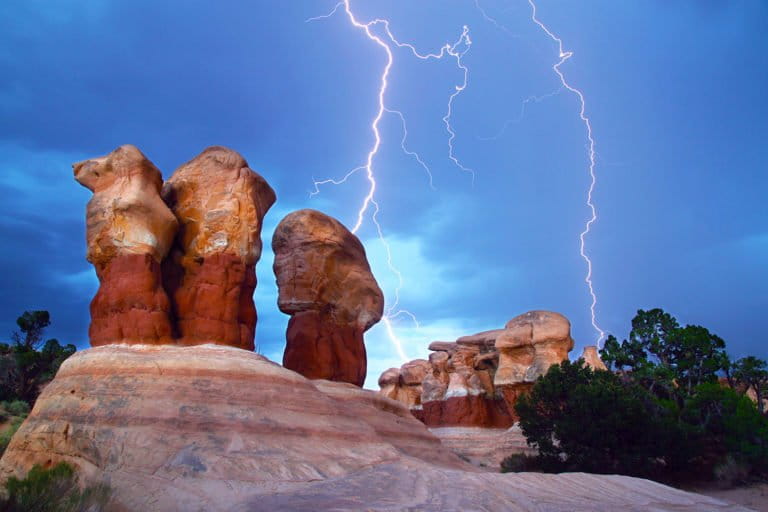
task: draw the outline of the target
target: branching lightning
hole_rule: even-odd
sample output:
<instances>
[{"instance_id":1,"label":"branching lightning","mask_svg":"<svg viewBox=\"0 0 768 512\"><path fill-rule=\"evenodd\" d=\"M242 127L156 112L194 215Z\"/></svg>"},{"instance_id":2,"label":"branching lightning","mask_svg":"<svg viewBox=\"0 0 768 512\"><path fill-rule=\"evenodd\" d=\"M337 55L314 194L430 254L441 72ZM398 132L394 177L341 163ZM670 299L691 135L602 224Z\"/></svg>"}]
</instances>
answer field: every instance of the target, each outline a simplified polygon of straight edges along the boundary
<instances>
[{"instance_id":1,"label":"branching lightning","mask_svg":"<svg viewBox=\"0 0 768 512\"><path fill-rule=\"evenodd\" d=\"M314 189L310 196L318 194L322 185L341 185L357 172L364 171L369 186L357 215L357 220L351 231L355 234L361 228L368 210L372 209L371 219L375 227L379 239L385 248L388 268L397 278L398 283L394 291L394 300L386 309L382 318L387 333L402 360L408 361L401 342L394 331L392 321L402 316L410 318L418 328L419 324L414 314L404 309L399 308L400 294L403 284L402 274L393 263L391 248L385 237L380 223L377 218L380 208L375 198L377 184L374 171L374 160L381 146L382 138L379 127L385 112L400 117L403 133L400 146L404 153L413 158L428 174L430 186L434 189L433 178L430 168L417 153L408 149L406 143L408 134L406 120L401 111L388 108L385 101L389 76L394 61L393 47L404 48L410 51L413 56L421 60L442 59L446 56L455 59L456 65L463 73L463 80L449 97L445 116L442 119L448 134L448 157L460 170L470 174L474 183L475 174L474 170L462 164L455 155L454 148L455 132L451 124L454 100L468 87L469 70L461 61L472 45L468 27L464 26L459 38L452 44L447 43L441 47L439 53L421 53L411 44L399 41L392 32L388 20L378 18L365 23L358 20L351 9L350 0L342 0L335 5L332 11L325 15L308 18L307 22L329 18L342 9L353 26L363 31L367 38L383 49L387 57L386 63L381 74L378 95L378 109L370 124L374 137L374 143L367 155L365 163L348 171L341 179L314 180ZM381 29L387 38L374 33L374 27Z\"/></svg>"},{"instance_id":2,"label":"branching lightning","mask_svg":"<svg viewBox=\"0 0 768 512\"><path fill-rule=\"evenodd\" d=\"M562 40L546 27L537 17L536 5L532 0L528 0L531 10L531 20L543 30L558 45L559 61L551 67L557 75L563 87L576 95L580 103L580 110L579 115L586 128L588 143L589 166L590 184L588 190L586 203L590 209L591 215L587 221L583 230L580 234L580 254L587 264L587 273L585 279L591 298L590 310L592 327L598 332L597 347L605 336L604 331L597 324L595 311L597 300L592 281L592 262L585 250L585 238L590 232L592 224L597 220L597 212L593 200L593 194L596 183L595 167L596 163L595 144L590 120L586 113L586 105L583 93L569 84L560 68L565 62L573 56L573 52L564 51Z\"/></svg>"},{"instance_id":3,"label":"branching lightning","mask_svg":"<svg viewBox=\"0 0 768 512\"><path fill-rule=\"evenodd\" d=\"M369 124L375 140L367 155L365 163L352 169L339 179L313 180L314 186L311 196L318 194L322 185L341 185L354 175L363 171L369 186L358 211L352 232L357 233L371 209L370 217L386 253L388 267L397 278L393 301L386 309L382 320L388 335L402 360L407 360L401 343L394 331L392 321L401 316L409 317L418 328L418 321L412 313L399 307L403 278L401 273L394 264L390 245L387 241L378 218L380 207L375 198L377 185L374 167L374 162L382 143L380 124L385 113L397 116L400 120L403 135L400 144L402 151L416 161L427 173L430 187L434 189L433 176L431 170L418 153L409 149L407 144L408 132L406 119L403 113L386 105L386 96L390 74L394 61L393 49L406 49L415 57L421 60L452 58L463 74L463 80L448 97L446 113L442 119L447 133L448 157L457 168L471 175L473 184L475 177L474 170L462 164L456 156L454 145L456 134L451 123L454 101L467 87L470 72L462 60L472 45L467 25L454 43L447 43L436 53L422 53L412 44L399 41L391 30L389 20L377 18L367 22L359 21L351 9L350 0L341 0L334 7L332 11L325 15L309 18L307 22L329 18L342 10L353 27L363 31L366 37L382 49L386 55L386 62L380 76L380 83L377 95L377 112ZM580 104L579 116L585 127L587 136L590 180L586 202L591 214L579 236L581 256L587 265L587 273L584 280L587 285L591 299L590 308L591 323L598 335L598 347L604 336L604 332L597 323L596 314L597 299L592 280L592 262L586 251L585 240L597 218L597 212L593 200L593 195L596 184L595 168L596 164L595 143L590 119L586 114L586 103L583 93L568 82L560 68L574 53L563 49L563 41L538 19L536 6L533 0L527 0L531 10L531 20L558 45L558 60L552 67L561 84L560 88L542 96L530 96L522 102L519 117L508 120L496 135L484 139L492 139L500 137L510 124L521 120L529 103L537 103L558 94L565 89L575 94ZM474 0L475 5L485 19L510 35L517 37L483 10L479 0Z\"/></svg>"}]
</instances>

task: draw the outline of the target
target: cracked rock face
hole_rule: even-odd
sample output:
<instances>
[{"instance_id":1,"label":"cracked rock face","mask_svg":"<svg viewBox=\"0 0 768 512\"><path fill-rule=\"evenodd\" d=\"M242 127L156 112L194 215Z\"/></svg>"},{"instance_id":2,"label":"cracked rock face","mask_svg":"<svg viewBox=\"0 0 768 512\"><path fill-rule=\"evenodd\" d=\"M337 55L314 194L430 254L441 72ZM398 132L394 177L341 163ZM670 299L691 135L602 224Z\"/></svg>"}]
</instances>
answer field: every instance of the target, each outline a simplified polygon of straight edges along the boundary
<instances>
[{"instance_id":1,"label":"cracked rock face","mask_svg":"<svg viewBox=\"0 0 768 512\"><path fill-rule=\"evenodd\" d=\"M263 218L276 199L275 193L264 178L249 168L244 158L238 152L219 146L213 146L177 169L162 189L162 197L179 220L180 227L170 254L163 267L165 285L171 299L179 344L217 343L253 351L256 316L253 294L256 284L255 266L261 255L262 245L260 236Z\"/></svg>"},{"instance_id":2,"label":"cracked rock face","mask_svg":"<svg viewBox=\"0 0 768 512\"><path fill-rule=\"evenodd\" d=\"M509 321L504 329L493 330L459 338L454 342L435 341L430 346L429 361L417 360L405 364L400 368L392 368L385 371L379 381L381 394L406 404L415 416L429 426L511 427L515 420L514 405L521 394L529 390L537 378L545 373L552 364L557 364L568 358L568 353L573 347L568 319L557 313L542 311L531 311ZM413 367L419 367L422 380L414 379Z\"/></svg>"},{"instance_id":3,"label":"cracked rock face","mask_svg":"<svg viewBox=\"0 0 768 512\"><path fill-rule=\"evenodd\" d=\"M363 333L381 319L384 304L383 295L370 269L364 249L358 238L339 222L331 217L315 210L306 209L291 213L280 222L273 235L272 246L275 256L273 267L279 291L278 304L281 311L291 315L286 335L287 341L283 362L284 366L309 378L342 381L362 386L366 373L366 358Z\"/></svg>"},{"instance_id":4,"label":"cracked rock face","mask_svg":"<svg viewBox=\"0 0 768 512\"><path fill-rule=\"evenodd\" d=\"M73 164L75 179L94 193L87 206L87 259L94 265L100 284L99 289L90 306L92 321L89 330L90 343L95 346L111 343L165 344L173 342L169 300L162 286L160 264L168 252L178 228L177 219L161 199L162 175L153 163L134 146L125 144L107 155Z\"/></svg>"}]
</instances>

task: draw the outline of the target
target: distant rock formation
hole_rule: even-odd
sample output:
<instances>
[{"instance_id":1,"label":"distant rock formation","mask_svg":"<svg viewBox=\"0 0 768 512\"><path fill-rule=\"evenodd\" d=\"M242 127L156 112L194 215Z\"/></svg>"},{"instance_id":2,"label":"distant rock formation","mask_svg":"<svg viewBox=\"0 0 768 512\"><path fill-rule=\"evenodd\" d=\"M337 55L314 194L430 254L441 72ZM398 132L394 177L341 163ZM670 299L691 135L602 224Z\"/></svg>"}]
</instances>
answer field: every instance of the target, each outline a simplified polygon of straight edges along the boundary
<instances>
[{"instance_id":1,"label":"distant rock formation","mask_svg":"<svg viewBox=\"0 0 768 512\"><path fill-rule=\"evenodd\" d=\"M252 352L216 345L139 347L113 345L80 351L65 361L54 380L46 386L29 416L15 434L0 461L0 483L12 475L23 476L35 463L48 467L62 461L72 464L82 484L106 483L111 487L109 510L182 512L191 511L374 511L417 510L427 512L467 510L534 512L545 506L549 512L624 511L745 511L740 507L638 478L611 475L520 473L505 474L483 471L460 460L410 414L404 405L350 384L309 380Z\"/></svg>"},{"instance_id":2,"label":"distant rock formation","mask_svg":"<svg viewBox=\"0 0 768 512\"><path fill-rule=\"evenodd\" d=\"M400 369L392 368L385 371L379 379L380 393L406 404L415 416L431 427L454 426L497 428L509 428L516 419L513 407L520 395L530 389L537 378L548 370L550 366L565 361L573 347L568 320L560 314L546 311L532 311L511 319L503 329L487 331L448 342L437 341L430 344L429 361L417 360L404 364Z\"/></svg>"},{"instance_id":3,"label":"distant rock formation","mask_svg":"<svg viewBox=\"0 0 768 512\"><path fill-rule=\"evenodd\" d=\"M160 266L170 247L178 227L176 218L160 197L162 178L160 171L133 145L123 145L105 156L82 161L73 165L75 179L94 193L87 206L87 259L94 265L100 284L98 291L90 304L91 320L89 334L91 345L96 346L112 343L147 344L172 343L172 329L169 300L162 286Z\"/></svg>"},{"instance_id":4,"label":"distant rock formation","mask_svg":"<svg viewBox=\"0 0 768 512\"><path fill-rule=\"evenodd\" d=\"M579 357L584 360L586 365L590 367L594 370L608 370L605 364L600 357L596 346L585 346L582 355Z\"/></svg>"},{"instance_id":5,"label":"distant rock formation","mask_svg":"<svg viewBox=\"0 0 768 512\"><path fill-rule=\"evenodd\" d=\"M366 375L366 356L363 333L381 319L383 311L383 295L371 272L363 246L357 237L335 219L316 210L305 209L291 213L280 222L273 235L272 246L275 256L273 267L279 291L278 306L282 312L291 315L286 334L287 343L283 360L284 366L312 379L324 379L362 385Z\"/></svg>"},{"instance_id":6,"label":"distant rock formation","mask_svg":"<svg viewBox=\"0 0 768 512\"><path fill-rule=\"evenodd\" d=\"M170 255L163 267L165 286L171 298L180 344L217 343L253 351L256 316L253 294L256 284L255 264L260 259L262 246L260 235L264 216L276 199L274 191L260 175L250 169L246 161L239 153L221 146L213 146L177 169L161 190L163 198L179 220L180 228Z\"/></svg>"}]
</instances>

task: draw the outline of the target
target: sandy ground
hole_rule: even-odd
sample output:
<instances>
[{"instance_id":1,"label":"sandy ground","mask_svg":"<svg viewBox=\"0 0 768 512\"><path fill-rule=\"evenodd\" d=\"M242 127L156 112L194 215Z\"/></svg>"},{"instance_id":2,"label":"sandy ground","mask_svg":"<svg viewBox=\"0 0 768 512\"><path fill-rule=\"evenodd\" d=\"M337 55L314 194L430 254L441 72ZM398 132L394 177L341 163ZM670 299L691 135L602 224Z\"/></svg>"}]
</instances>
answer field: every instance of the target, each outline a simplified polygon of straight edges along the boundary
<instances>
[{"instance_id":1,"label":"sandy ground","mask_svg":"<svg viewBox=\"0 0 768 512\"><path fill-rule=\"evenodd\" d=\"M687 490L725 501L744 506L760 512L768 512L768 483L760 483L747 486L730 489L717 489L698 487Z\"/></svg>"}]
</instances>

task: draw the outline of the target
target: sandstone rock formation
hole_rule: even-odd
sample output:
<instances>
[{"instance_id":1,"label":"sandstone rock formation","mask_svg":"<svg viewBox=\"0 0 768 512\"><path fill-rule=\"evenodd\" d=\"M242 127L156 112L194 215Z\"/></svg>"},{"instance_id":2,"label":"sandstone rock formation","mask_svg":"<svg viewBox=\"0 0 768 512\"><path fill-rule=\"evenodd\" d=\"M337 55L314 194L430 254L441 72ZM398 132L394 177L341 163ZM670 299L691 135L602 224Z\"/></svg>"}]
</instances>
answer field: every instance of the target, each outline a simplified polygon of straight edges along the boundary
<instances>
[{"instance_id":1,"label":"sandstone rock formation","mask_svg":"<svg viewBox=\"0 0 768 512\"><path fill-rule=\"evenodd\" d=\"M586 365L590 367L594 370L608 370L605 364L600 357L596 346L585 346L582 353L581 357L585 362Z\"/></svg>"},{"instance_id":2,"label":"sandstone rock formation","mask_svg":"<svg viewBox=\"0 0 768 512\"><path fill-rule=\"evenodd\" d=\"M363 337L364 332L381 319L383 308L383 295L370 270L364 249L358 238L336 220L318 211L306 209L291 213L280 222L273 235L272 246L275 254L274 267L279 292L278 305L281 311L291 315L286 334L287 343L282 365L309 378L346 382L362 386L366 373L366 355Z\"/></svg>"},{"instance_id":3,"label":"sandstone rock formation","mask_svg":"<svg viewBox=\"0 0 768 512\"><path fill-rule=\"evenodd\" d=\"M224 346L201 345L190 347L168 346L105 346L79 352L65 361L55 379L46 387L0 461L0 480L25 473L33 464L53 465L63 460L73 465L85 483L107 482L112 490L109 510L188 511L389 511L398 510L447 511L469 510L504 511L719 511L744 509L710 498L677 490L645 480L611 475L562 474L502 474L479 471L451 454L400 403L348 384L308 380L253 353Z\"/></svg>"},{"instance_id":4,"label":"sandstone rock formation","mask_svg":"<svg viewBox=\"0 0 768 512\"><path fill-rule=\"evenodd\" d=\"M513 407L519 395L530 389L537 378L545 373L552 364L556 364L568 358L568 353L573 347L568 319L557 313L542 311L531 311L509 321L504 329L493 330L459 338L454 342L434 342L428 347L432 352L428 361L417 360L384 372L379 380L380 392L407 405L415 416L429 426L458 426L496 428L509 428L516 419ZM420 382L415 377L414 367L419 367L419 375L424 375Z\"/></svg>"},{"instance_id":5,"label":"sandstone rock formation","mask_svg":"<svg viewBox=\"0 0 768 512\"><path fill-rule=\"evenodd\" d=\"M550 366L568 359L568 354L573 348L574 342L570 335L570 322L561 314L545 311L531 311L514 318L506 323L504 331L496 338L495 347L499 353L499 365L494 377L494 384L508 404L514 404L519 396L530 389L537 378L546 373Z\"/></svg>"},{"instance_id":6,"label":"sandstone rock formation","mask_svg":"<svg viewBox=\"0 0 768 512\"><path fill-rule=\"evenodd\" d=\"M96 346L111 343L135 343L152 344L171 343L172 332L169 300L162 286L160 265L168 251L178 227L177 220L160 197L162 179L160 171L133 145L124 145L105 156L73 164L75 179L94 193L87 206L87 258L94 266L101 285L90 306L92 320L89 331L91 345Z\"/></svg>"},{"instance_id":7,"label":"sandstone rock formation","mask_svg":"<svg viewBox=\"0 0 768 512\"><path fill-rule=\"evenodd\" d=\"M215 343L253 350L256 315L253 294L256 284L255 264L260 258L262 246L260 236L263 218L276 199L274 191L260 175L251 170L243 157L235 151L219 146L213 146L177 169L162 189L162 197L179 220L180 226L173 249L163 267L164 283L171 300L180 344Z\"/></svg>"},{"instance_id":8,"label":"sandstone rock formation","mask_svg":"<svg viewBox=\"0 0 768 512\"><path fill-rule=\"evenodd\" d=\"M463 459L476 466L498 471L504 458L514 454L536 455L537 451L529 445L518 424L507 429L499 428L469 427L433 427L428 430L439 439L443 446Z\"/></svg>"}]
</instances>

